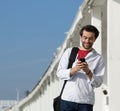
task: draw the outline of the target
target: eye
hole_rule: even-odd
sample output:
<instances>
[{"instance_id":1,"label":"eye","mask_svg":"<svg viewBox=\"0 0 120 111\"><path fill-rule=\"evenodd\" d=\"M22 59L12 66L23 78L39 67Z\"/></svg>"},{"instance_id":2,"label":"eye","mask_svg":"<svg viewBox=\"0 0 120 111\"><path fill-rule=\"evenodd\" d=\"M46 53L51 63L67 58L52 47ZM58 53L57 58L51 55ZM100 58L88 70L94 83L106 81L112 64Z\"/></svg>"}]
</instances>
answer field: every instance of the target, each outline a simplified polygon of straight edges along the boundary
<instances>
[{"instance_id":1,"label":"eye","mask_svg":"<svg viewBox=\"0 0 120 111\"><path fill-rule=\"evenodd\" d=\"M83 39L87 40L86 39L88 38L84 36Z\"/></svg>"},{"instance_id":2,"label":"eye","mask_svg":"<svg viewBox=\"0 0 120 111\"><path fill-rule=\"evenodd\" d=\"M89 37L83 36L83 39L86 40L93 42L94 41L94 37Z\"/></svg>"},{"instance_id":3,"label":"eye","mask_svg":"<svg viewBox=\"0 0 120 111\"><path fill-rule=\"evenodd\" d=\"M89 40L93 41L93 37L92 37L90 38L89 39Z\"/></svg>"}]
</instances>

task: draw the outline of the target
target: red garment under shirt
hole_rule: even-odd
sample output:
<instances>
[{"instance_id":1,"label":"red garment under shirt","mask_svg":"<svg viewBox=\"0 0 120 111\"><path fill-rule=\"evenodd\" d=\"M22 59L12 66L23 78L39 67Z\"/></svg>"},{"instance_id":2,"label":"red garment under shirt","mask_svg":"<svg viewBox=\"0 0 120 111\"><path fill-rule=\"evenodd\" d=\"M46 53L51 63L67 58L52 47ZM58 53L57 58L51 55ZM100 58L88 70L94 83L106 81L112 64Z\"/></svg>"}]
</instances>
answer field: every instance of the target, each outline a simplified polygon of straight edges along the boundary
<instances>
[{"instance_id":1,"label":"red garment under shirt","mask_svg":"<svg viewBox=\"0 0 120 111\"><path fill-rule=\"evenodd\" d=\"M86 56L91 50L88 51L84 50L79 50L78 53L78 60L80 60L80 58L85 58Z\"/></svg>"}]
</instances>

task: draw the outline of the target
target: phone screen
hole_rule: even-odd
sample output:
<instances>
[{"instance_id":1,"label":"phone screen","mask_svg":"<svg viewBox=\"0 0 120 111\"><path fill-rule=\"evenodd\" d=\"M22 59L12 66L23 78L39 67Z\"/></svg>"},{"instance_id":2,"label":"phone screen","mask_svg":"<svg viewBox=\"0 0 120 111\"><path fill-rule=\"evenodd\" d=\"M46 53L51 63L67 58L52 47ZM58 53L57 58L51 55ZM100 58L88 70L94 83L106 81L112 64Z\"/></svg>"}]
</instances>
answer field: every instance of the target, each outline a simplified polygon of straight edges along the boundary
<instances>
[{"instance_id":1,"label":"phone screen","mask_svg":"<svg viewBox=\"0 0 120 111\"><path fill-rule=\"evenodd\" d=\"M80 58L81 63L82 62L85 62L85 58Z\"/></svg>"}]
</instances>

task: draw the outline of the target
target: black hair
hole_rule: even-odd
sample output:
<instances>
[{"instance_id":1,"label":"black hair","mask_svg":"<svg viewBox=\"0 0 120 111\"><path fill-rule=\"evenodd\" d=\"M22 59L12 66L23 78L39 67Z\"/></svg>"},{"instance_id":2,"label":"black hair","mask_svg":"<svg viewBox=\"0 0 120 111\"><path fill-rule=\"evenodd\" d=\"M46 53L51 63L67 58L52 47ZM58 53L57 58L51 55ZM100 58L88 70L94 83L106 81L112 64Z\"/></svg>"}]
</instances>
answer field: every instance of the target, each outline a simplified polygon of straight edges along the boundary
<instances>
[{"instance_id":1,"label":"black hair","mask_svg":"<svg viewBox=\"0 0 120 111\"><path fill-rule=\"evenodd\" d=\"M99 32L97 28L95 26L91 25L86 25L85 27L84 25L80 31L80 36L82 36L84 30L90 32L91 32L95 34L95 38L97 38L99 34Z\"/></svg>"}]
</instances>

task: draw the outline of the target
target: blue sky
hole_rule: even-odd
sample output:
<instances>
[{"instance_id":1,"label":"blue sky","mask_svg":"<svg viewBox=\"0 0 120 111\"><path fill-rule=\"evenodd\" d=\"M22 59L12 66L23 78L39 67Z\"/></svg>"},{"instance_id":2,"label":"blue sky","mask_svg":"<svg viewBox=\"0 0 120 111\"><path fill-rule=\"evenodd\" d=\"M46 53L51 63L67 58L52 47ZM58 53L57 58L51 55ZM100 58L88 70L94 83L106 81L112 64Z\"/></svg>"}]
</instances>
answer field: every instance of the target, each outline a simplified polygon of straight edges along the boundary
<instances>
[{"instance_id":1,"label":"blue sky","mask_svg":"<svg viewBox=\"0 0 120 111\"><path fill-rule=\"evenodd\" d=\"M25 96L25 92L26 90L30 90L34 87L46 70L51 61L53 57L53 53L56 52L57 47L59 47L63 42L65 38L66 37L65 32L69 31L70 28L73 22L78 11L78 9L82 1L83 0L58 0L60 1L54 0L0 0L0 100L3 99L16 99L16 90L19 90L20 98L22 98Z\"/></svg>"}]
</instances>

